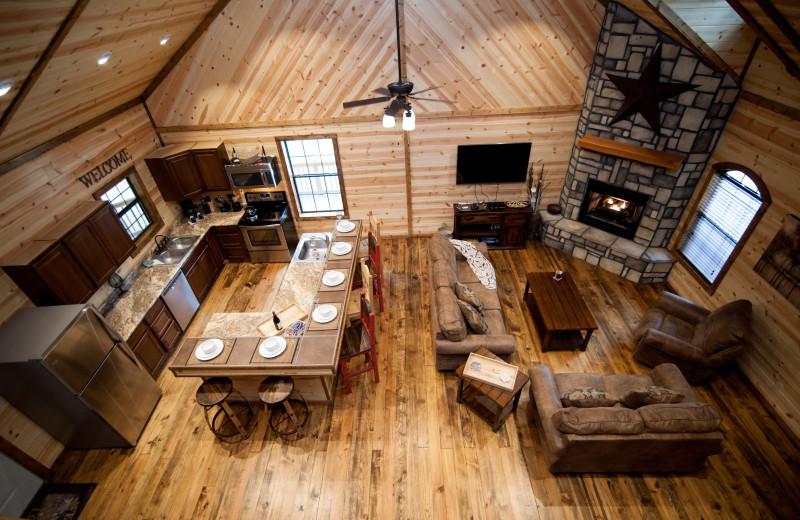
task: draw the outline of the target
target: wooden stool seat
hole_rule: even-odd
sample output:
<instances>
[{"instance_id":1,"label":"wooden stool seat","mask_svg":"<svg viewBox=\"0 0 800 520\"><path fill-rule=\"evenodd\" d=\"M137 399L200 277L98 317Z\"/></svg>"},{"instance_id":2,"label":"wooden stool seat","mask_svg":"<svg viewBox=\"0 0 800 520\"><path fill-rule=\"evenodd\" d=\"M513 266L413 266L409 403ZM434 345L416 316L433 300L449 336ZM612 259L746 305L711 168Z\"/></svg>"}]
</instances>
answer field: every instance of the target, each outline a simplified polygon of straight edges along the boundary
<instances>
[{"instance_id":1,"label":"wooden stool seat","mask_svg":"<svg viewBox=\"0 0 800 520\"><path fill-rule=\"evenodd\" d=\"M214 377L202 382L196 393L196 402L203 407L206 421L212 431L218 439L222 441L231 442L231 438L240 435L244 440L250 436L246 429L254 415L252 407L240 392L234 388L231 380L226 377ZM219 408L210 419L208 413L216 407Z\"/></svg>"},{"instance_id":2,"label":"wooden stool seat","mask_svg":"<svg viewBox=\"0 0 800 520\"><path fill-rule=\"evenodd\" d=\"M293 378L288 376L270 376L263 380L259 386L258 393L261 400L265 405L265 409L269 410L270 406L274 407L269 414L268 422L271 428L277 435L288 436L297 433L306 423L311 413L305 400L300 392L295 389ZM303 433L297 438L304 438ZM283 406L278 408L278 404Z\"/></svg>"}]
</instances>

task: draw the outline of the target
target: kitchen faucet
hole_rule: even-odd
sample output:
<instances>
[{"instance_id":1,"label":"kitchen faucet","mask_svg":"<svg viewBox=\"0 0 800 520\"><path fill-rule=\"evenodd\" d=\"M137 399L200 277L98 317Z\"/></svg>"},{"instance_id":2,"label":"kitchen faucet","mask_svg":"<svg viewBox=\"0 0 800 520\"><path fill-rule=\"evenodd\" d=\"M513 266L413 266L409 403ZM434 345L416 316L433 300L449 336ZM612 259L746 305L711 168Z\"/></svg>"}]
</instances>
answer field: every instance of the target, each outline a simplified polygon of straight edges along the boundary
<instances>
[{"instance_id":1,"label":"kitchen faucet","mask_svg":"<svg viewBox=\"0 0 800 520\"><path fill-rule=\"evenodd\" d=\"M154 238L156 245L156 254L158 254L162 252L166 247L169 239L166 236L158 234ZM163 240L159 240L159 236L161 239Z\"/></svg>"}]
</instances>

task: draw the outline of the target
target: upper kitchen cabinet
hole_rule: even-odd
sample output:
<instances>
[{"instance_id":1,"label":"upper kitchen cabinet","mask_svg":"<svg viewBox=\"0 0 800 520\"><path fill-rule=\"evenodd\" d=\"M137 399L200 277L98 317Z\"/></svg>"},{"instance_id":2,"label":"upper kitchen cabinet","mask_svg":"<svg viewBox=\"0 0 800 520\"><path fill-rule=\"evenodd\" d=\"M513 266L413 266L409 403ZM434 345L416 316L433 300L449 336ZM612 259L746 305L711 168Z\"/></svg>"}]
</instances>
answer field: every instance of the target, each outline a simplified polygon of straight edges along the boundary
<instances>
[{"instance_id":1,"label":"upper kitchen cabinet","mask_svg":"<svg viewBox=\"0 0 800 520\"><path fill-rule=\"evenodd\" d=\"M164 199L168 201L176 201L196 197L205 191L225 191L231 189L223 166L229 162L224 144L220 144L217 148L195 148L195 144L180 144L165 147L157 150L144 160L147 165Z\"/></svg>"},{"instance_id":2,"label":"upper kitchen cabinet","mask_svg":"<svg viewBox=\"0 0 800 520\"><path fill-rule=\"evenodd\" d=\"M51 305L83 303L106 281L134 250L134 243L116 216L112 207L106 201L91 201L84 203L53 226L44 235L27 246L4 265L3 269L36 305Z\"/></svg>"}]
</instances>

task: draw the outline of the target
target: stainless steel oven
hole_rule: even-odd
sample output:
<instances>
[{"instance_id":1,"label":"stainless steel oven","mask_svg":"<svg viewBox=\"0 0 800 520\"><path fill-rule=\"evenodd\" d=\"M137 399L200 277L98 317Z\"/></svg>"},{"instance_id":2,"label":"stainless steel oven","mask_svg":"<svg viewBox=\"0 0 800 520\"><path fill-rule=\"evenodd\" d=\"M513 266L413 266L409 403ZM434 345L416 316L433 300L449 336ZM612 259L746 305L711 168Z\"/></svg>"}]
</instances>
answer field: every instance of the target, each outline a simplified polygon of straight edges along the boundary
<instances>
[{"instance_id":1,"label":"stainless steel oven","mask_svg":"<svg viewBox=\"0 0 800 520\"><path fill-rule=\"evenodd\" d=\"M235 189L245 189L277 187L282 179L276 158L272 156L255 156L237 163L225 165L225 170L231 185Z\"/></svg>"},{"instance_id":2,"label":"stainless steel oven","mask_svg":"<svg viewBox=\"0 0 800 520\"><path fill-rule=\"evenodd\" d=\"M296 229L290 210L286 201L284 192L246 192L245 199L247 204L253 211L246 212L239 222L239 227L253 263L268 262L289 262L293 256L298 240Z\"/></svg>"}]
</instances>

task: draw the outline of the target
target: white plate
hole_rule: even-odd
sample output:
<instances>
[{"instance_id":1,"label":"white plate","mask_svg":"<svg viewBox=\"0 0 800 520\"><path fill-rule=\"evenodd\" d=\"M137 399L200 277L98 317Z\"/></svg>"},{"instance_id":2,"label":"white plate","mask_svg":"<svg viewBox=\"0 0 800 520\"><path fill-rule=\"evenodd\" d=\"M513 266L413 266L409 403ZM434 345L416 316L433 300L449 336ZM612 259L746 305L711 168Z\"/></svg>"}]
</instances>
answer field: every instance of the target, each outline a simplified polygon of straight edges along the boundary
<instances>
[{"instance_id":1,"label":"white plate","mask_svg":"<svg viewBox=\"0 0 800 520\"><path fill-rule=\"evenodd\" d=\"M330 287L334 287L339 285L345 280L345 276L342 272L338 271L327 271L322 279L323 284Z\"/></svg>"},{"instance_id":2,"label":"white plate","mask_svg":"<svg viewBox=\"0 0 800 520\"><path fill-rule=\"evenodd\" d=\"M219 355L223 350L224 345L222 339L209 339L197 345L195 352L195 356L198 360L205 361L213 359Z\"/></svg>"},{"instance_id":3,"label":"white plate","mask_svg":"<svg viewBox=\"0 0 800 520\"><path fill-rule=\"evenodd\" d=\"M355 224L352 222L348 220L342 220L337 224L336 229L337 231L346 233L347 232L351 231L355 228Z\"/></svg>"},{"instance_id":4,"label":"white plate","mask_svg":"<svg viewBox=\"0 0 800 520\"><path fill-rule=\"evenodd\" d=\"M339 256L348 254L352 249L352 245L347 242L337 242L332 246L331 250L334 254Z\"/></svg>"},{"instance_id":5,"label":"white plate","mask_svg":"<svg viewBox=\"0 0 800 520\"><path fill-rule=\"evenodd\" d=\"M334 306L327 304L323 304L318 307L314 310L312 314L312 318L318 323L327 323L331 321L336 318L337 314L337 310ZM330 310L330 314L325 314L325 310Z\"/></svg>"},{"instance_id":6,"label":"white plate","mask_svg":"<svg viewBox=\"0 0 800 520\"><path fill-rule=\"evenodd\" d=\"M284 352L287 346L287 341L282 337L274 336L268 338L261 342L258 351L261 356L265 358L273 358L278 356Z\"/></svg>"}]
</instances>

